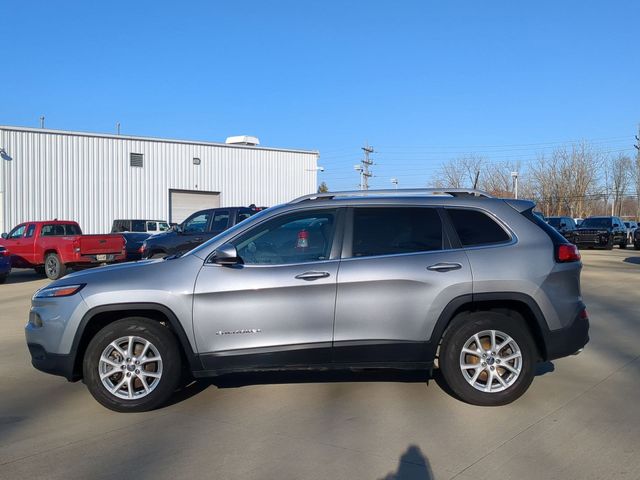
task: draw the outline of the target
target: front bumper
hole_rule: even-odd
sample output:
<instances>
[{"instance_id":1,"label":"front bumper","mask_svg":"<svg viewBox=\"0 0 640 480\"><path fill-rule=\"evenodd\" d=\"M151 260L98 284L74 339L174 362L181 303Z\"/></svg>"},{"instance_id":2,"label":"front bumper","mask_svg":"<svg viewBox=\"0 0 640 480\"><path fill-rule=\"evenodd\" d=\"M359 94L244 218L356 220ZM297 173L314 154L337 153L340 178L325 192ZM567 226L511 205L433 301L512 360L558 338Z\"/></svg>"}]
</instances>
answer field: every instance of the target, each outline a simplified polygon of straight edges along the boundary
<instances>
[{"instance_id":1,"label":"front bumper","mask_svg":"<svg viewBox=\"0 0 640 480\"><path fill-rule=\"evenodd\" d=\"M579 352L589 341L589 320L584 309L575 318L572 323L563 328L557 330L549 331L546 336L545 342L546 350L546 360L548 361L572 355Z\"/></svg>"},{"instance_id":2,"label":"front bumper","mask_svg":"<svg viewBox=\"0 0 640 480\"><path fill-rule=\"evenodd\" d=\"M32 343L27 344L32 360L32 365L39 370L50 374L62 376L71 381L77 380L74 375L74 357L70 354L53 354L46 351L41 345Z\"/></svg>"}]
</instances>

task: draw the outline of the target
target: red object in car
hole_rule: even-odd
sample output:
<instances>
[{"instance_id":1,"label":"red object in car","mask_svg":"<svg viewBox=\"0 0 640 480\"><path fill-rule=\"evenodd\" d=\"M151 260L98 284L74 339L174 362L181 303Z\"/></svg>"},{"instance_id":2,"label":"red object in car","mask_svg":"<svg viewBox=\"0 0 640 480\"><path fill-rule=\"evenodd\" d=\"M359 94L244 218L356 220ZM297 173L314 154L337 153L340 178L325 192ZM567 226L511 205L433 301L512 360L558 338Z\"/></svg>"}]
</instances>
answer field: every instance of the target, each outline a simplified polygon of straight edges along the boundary
<instances>
[{"instance_id":1,"label":"red object in car","mask_svg":"<svg viewBox=\"0 0 640 480\"><path fill-rule=\"evenodd\" d=\"M557 261L561 263L570 262L580 261L581 257L577 246L573 244L561 244L557 246L556 255Z\"/></svg>"},{"instance_id":2,"label":"red object in car","mask_svg":"<svg viewBox=\"0 0 640 480\"><path fill-rule=\"evenodd\" d=\"M301 249L308 248L309 246L309 235L307 231L306 230L302 230L298 232L297 238L296 249Z\"/></svg>"}]
</instances>

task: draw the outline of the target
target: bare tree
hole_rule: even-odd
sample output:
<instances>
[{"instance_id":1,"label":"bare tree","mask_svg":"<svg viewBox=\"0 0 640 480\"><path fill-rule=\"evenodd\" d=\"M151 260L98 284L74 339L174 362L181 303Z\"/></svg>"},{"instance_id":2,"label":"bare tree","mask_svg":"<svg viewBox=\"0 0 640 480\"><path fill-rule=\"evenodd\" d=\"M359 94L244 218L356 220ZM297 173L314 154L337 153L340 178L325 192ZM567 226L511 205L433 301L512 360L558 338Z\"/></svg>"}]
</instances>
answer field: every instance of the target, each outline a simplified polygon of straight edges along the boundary
<instances>
[{"instance_id":1,"label":"bare tree","mask_svg":"<svg viewBox=\"0 0 640 480\"><path fill-rule=\"evenodd\" d=\"M640 220L640 150L639 150L633 163L633 172L632 172L634 188L636 197L636 218Z\"/></svg>"},{"instance_id":2,"label":"bare tree","mask_svg":"<svg viewBox=\"0 0 640 480\"><path fill-rule=\"evenodd\" d=\"M482 157L472 154L450 160L443 163L438 171L435 175L434 183L436 187L463 188L472 188L480 184L480 179L485 161Z\"/></svg>"},{"instance_id":3,"label":"bare tree","mask_svg":"<svg viewBox=\"0 0 640 480\"><path fill-rule=\"evenodd\" d=\"M626 193L629 186L632 163L630 158L624 154L620 154L616 157L613 157L610 162L611 174L611 187L613 198L613 205L615 214L620 216L624 196Z\"/></svg>"}]
</instances>

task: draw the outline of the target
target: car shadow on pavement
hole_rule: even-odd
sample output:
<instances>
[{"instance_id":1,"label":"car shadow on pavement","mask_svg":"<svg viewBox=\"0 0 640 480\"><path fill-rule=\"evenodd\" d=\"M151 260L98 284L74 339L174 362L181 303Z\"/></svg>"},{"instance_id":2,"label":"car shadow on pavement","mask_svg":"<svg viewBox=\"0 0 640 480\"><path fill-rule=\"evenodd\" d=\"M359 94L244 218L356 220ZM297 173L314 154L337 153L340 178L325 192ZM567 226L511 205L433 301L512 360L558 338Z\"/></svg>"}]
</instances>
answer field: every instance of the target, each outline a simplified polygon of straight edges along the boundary
<instances>
[{"instance_id":1,"label":"car shadow on pavement","mask_svg":"<svg viewBox=\"0 0 640 480\"><path fill-rule=\"evenodd\" d=\"M43 274L39 274L31 269L14 269L9 275L6 280L6 284L15 284L32 282L42 280L46 280L46 276Z\"/></svg>"},{"instance_id":2,"label":"car shadow on pavement","mask_svg":"<svg viewBox=\"0 0 640 480\"><path fill-rule=\"evenodd\" d=\"M628 257L624 259L624 262L633 264L640 265L640 256L636 257Z\"/></svg>"},{"instance_id":3,"label":"car shadow on pavement","mask_svg":"<svg viewBox=\"0 0 640 480\"><path fill-rule=\"evenodd\" d=\"M396 471L388 474L380 480L433 480L434 477L428 460L419 447L415 445L411 445L407 449L400 457Z\"/></svg>"}]
</instances>

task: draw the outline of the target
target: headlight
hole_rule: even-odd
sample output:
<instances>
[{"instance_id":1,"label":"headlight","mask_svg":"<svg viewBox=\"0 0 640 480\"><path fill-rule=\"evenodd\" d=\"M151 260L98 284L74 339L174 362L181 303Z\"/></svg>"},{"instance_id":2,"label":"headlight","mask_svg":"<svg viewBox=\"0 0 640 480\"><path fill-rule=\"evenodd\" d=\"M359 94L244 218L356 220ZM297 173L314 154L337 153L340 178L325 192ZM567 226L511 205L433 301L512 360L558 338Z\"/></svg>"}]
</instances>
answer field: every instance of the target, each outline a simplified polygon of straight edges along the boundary
<instances>
[{"instance_id":1,"label":"headlight","mask_svg":"<svg viewBox=\"0 0 640 480\"><path fill-rule=\"evenodd\" d=\"M70 285L51 287L46 287L37 291L34 296L34 298L41 298L62 297L71 296L75 294L81 290L86 284L77 284L75 285Z\"/></svg>"}]
</instances>

